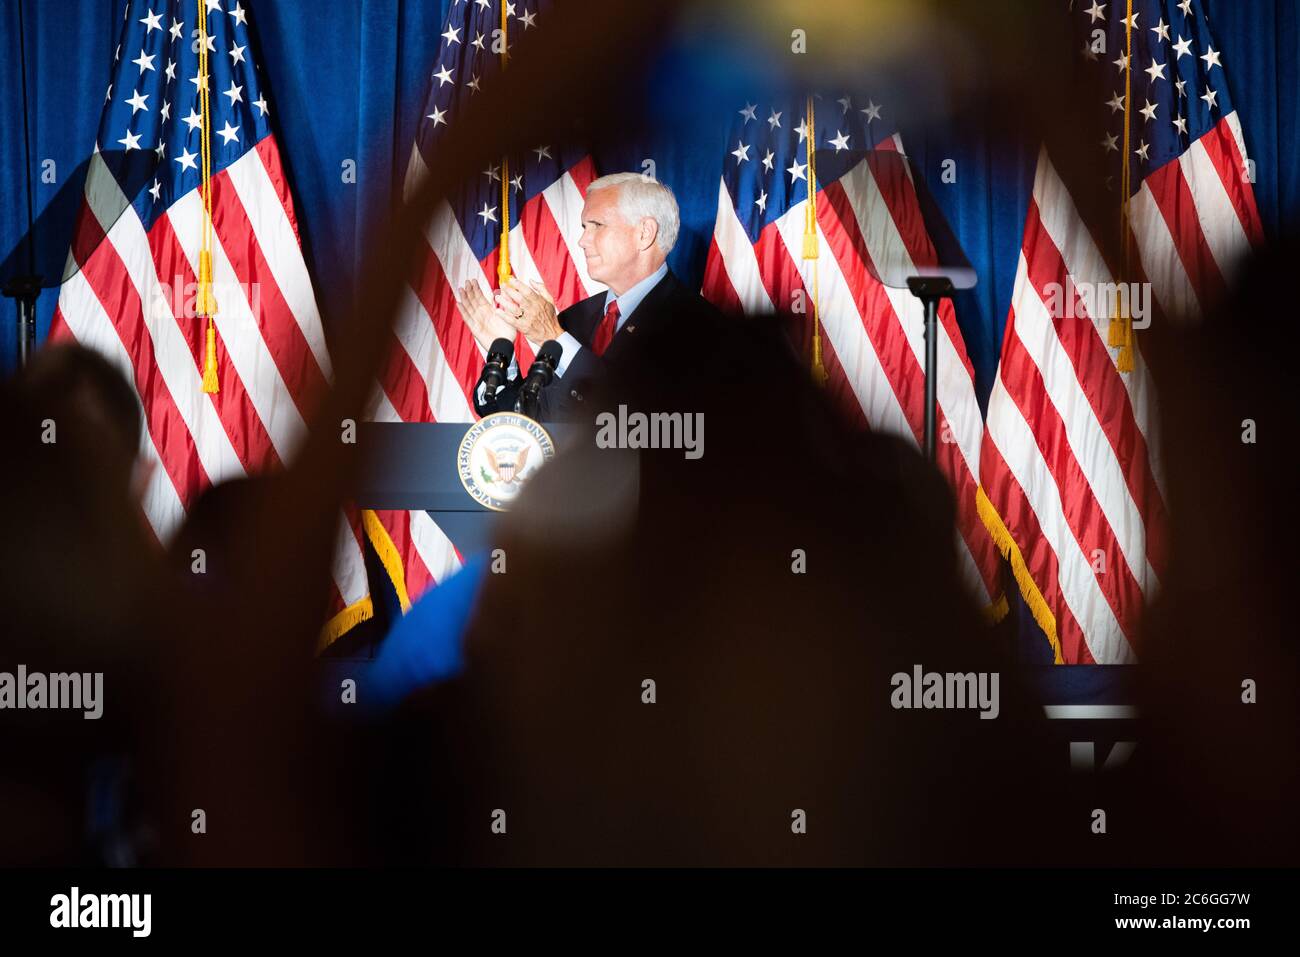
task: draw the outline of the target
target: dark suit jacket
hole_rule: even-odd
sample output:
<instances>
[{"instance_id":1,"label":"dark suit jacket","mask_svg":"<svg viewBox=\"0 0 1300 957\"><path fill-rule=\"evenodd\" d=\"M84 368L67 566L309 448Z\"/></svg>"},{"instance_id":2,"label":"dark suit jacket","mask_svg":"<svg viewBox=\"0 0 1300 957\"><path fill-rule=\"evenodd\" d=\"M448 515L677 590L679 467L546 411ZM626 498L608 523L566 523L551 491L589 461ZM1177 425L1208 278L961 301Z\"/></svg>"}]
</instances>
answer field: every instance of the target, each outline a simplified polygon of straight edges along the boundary
<instances>
[{"instance_id":1,"label":"dark suit jacket","mask_svg":"<svg viewBox=\"0 0 1300 957\"><path fill-rule=\"evenodd\" d=\"M590 346L594 334L604 314L606 294L602 292L579 302L559 313L558 318L561 327L575 337L583 347L569 364L563 376L556 376L539 396L539 420L550 421L575 419L590 412L589 403L638 353L647 341L686 333L692 317L713 312L713 307L695 292L688 289L670 271L653 287L618 331L602 356L597 356ZM482 416L496 411L513 409L524 377L518 375L495 398L481 404L476 401L476 411Z\"/></svg>"}]
</instances>

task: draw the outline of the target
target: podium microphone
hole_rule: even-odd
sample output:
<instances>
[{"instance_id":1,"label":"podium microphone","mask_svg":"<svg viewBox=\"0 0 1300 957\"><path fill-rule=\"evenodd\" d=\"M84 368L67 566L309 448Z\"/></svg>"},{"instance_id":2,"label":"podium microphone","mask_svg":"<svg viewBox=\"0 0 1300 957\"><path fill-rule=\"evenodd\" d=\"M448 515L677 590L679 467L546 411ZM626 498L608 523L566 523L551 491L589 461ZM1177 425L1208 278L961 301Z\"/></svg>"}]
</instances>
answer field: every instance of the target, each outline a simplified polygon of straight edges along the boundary
<instances>
[{"instance_id":1,"label":"podium microphone","mask_svg":"<svg viewBox=\"0 0 1300 957\"><path fill-rule=\"evenodd\" d=\"M530 368L525 382L520 391L514 411L536 418L538 398L542 389L552 381L562 353L562 347L554 340L547 340L540 348Z\"/></svg>"},{"instance_id":2,"label":"podium microphone","mask_svg":"<svg viewBox=\"0 0 1300 957\"><path fill-rule=\"evenodd\" d=\"M508 368L512 360L514 352L514 344L506 338L498 338L490 345L481 377L483 383L486 387L486 395L490 398L495 396L497 392L507 381Z\"/></svg>"}]
</instances>

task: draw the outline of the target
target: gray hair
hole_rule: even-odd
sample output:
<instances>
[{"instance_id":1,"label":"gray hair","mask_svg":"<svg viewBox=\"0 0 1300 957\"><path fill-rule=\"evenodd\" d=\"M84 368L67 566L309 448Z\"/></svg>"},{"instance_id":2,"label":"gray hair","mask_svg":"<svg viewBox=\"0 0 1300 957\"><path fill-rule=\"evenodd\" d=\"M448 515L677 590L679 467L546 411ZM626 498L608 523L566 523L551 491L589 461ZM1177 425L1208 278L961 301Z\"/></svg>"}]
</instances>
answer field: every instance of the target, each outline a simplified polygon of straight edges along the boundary
<instances>
[{"instance_id":1,"label":"gray hair","mask_svg":"<svg viewBox=\"0 0 1300 957\"><path fill-rule=\"evenodd\" d=\"M654 219L658 227L656 243L666 256L673 249L679 230L680 221L677 201L669 188L651 177L640 173L624 172L601 177L591 182L586 189L588 194L597 190L617 186L621 187L618 200L619 211L629 225L647 217Z\"/></svg>"}]
</instances>

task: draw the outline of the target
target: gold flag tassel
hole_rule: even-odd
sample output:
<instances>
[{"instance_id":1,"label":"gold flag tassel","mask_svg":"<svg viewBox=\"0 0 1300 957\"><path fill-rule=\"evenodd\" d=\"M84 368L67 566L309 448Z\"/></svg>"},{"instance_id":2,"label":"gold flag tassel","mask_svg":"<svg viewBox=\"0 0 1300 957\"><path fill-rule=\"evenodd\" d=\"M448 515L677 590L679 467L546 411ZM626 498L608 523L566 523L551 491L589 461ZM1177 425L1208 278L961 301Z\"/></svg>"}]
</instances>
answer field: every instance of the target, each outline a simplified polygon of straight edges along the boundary
<instances>
[{"instance_id":1,"label":"gold flag tassel","mask_svg":"<svg viewBox=\"0 0 1300 957\"><path fill-rule=\"evenodd\" d=\"M823 361L819 316L819 297L817 261L819 254L816 208L817 185L815 159L815 118L813 97L809 94L807 101L805 124L807 137L808 199L805 209L805 227L803 242L802 258L810 263L812 286L811 314L812 318L812 344L811 371L814 381L820 386L825 384L828 377Z\"/></svg>"},{"instance_id":2,"label":"gold flag tassel","mask_svg":"<svg viewBox=\"0 0 1300 957\"><path fill-rule=\"evenodd\" d=\"M1131 273L1131 236L1129 202L1131 187L1131 72L1132 56L1133 0L1127 0L1125 92L1123 115L1123 158L1121 168L1121 214L1120 218L1121 240L1121 288L1128 289L1124 284ZM1127 294L1116 295L1113 313L1108 324L1107 337L1108 346L1119 349L1116 359L1116 368L1121 373L1133 372L1134 365L1134 349L1132 319Z\"/></svg>"},{"instance_id":3,"label":"gold flag tassel","mask_svg":"<svg viewBox=\"0 0 1300 957\"><path fill-rule=\"evenodd\" d=\"M209 394L219 393L219 384L217 369L216 328L210 317L206 335L206 348L202 387L203 392Z\"/></svg>"},{"instance_id":4,"label":"gold flag tassel","mask_svg":"<svg viewBox=\"0 0 1300 957\"><path fill-rule=\"evenodd\" d=\"M497 273L499 286L503 286L512 276L509 251L510 209L509 184L509 167L508 156L503 156L501 172L501 202L502 212ZM503 72L508 60L507 39L507 15L510 8L505 0L500 0L501 64Z\"/></svg>"},{"instance_id":5,"label":"gold flag tassel","mask_svg":"<svg viewBox=\"0 0 1300 957\"><path fill-rule=\"evenodd\" d=\"M219 393L215 318L217 305L213 291L211 189L211 124L209 94L209 75L205 1L197 0L199 41L198 45L200 86L201 126L201 169L202 219L196 311L199 317L207 319L202 391L208 394Z\"/></svg>"},{"instance_id":6,"label":"gold flag tassel","mask_svg":"<svg viewBox=\"0 0 1300 957\"><path fill-rule=\"evenodd\" d=\"M1120 373L1130 373L1134 371L1134 353L1135 345L1133 339L1133 330L1131 318L1126 316L1125 329L1125 340L1121 345L1116 361L1117 369Z\"/></svg>"},{"instance_id":7,"label":"gold flag tassel","mask_svg":"<svg viewBox=\"0 0 1300 957\"><path fill-rule=\"evenodd\" d=\"M1127 340L1125 329L1123 310L1117 299L1114 310L1109 320L1107 335L1107 345L1113 348L1122 347Z\"/></svg>"},{"instance_id":8,"label":"gold flag tassel","mask_svg":"<svg viewBox=\"0 0 1300 957\"><path fill-rule=\"evenodd\" d=\"M508 157L503 157L501 174L502 180L502 222L499 243L498 272L499 285L504 285L507 280L511 278L512 273L510 261L509 248L510 203L509 194L509 170Z\"/></svg>"}]
</instances>

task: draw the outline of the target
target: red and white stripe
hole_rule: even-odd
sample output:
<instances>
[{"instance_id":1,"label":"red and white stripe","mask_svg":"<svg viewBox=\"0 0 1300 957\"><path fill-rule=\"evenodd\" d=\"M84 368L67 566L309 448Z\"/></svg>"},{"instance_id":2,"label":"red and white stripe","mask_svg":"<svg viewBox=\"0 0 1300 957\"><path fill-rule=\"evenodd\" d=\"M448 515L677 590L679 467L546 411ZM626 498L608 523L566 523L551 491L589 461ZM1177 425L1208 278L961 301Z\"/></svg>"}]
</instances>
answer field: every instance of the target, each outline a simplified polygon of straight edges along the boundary
<instances>
[{"instance_id":1,"label":"red and white stripe","mask_svg":"<svg viewBox=\"0 0 1300 957\"><path fill-rule=\"evenodd\" d=\"M1119 373L1108 339L1109 315L1088 315L1082 300L1074 303L1074 318L1052 315L1048 303L1067 282L1105 284L1115 278L1045 150L1040 153L997 378L988 409L981 472L982 486L1010 541L1005 543L1028 601L1054 644L1058 662L1112 664L1134 662L1142 611L1155 594L1168 561L1166 501L1158 454L1156 398L1150 375L1136 347L1133 372ZM1220 296L1249 250L1263 241L1259 215L1245 169L1245 155L1236 114L1231 114L1174 161L1147 177L1130 202L1130 221L1141 274L1151 283L1156 321L1167 315L1196 318Z\"/></svg>"},{"instance_id":2,"label":"red and white stripe","mask_svg":"<svg viewBox=\"0 0 1300 957\"><path fill-rule=\"evenodd\" d=\"M455 304L455 290L471 279L488 291L497 288L498 250L479 261L448 202L443 200L426 226L417 268L410 278L392 334L393 339L372 405L371 419L389 422L472 422L474 417L472 393L485 359ZM575 164L553 184L526 202L508 236L511 271L522 280L544 283L561 310L606 288L590 278L577 244L581 231L581 212L588 184L597 177L589 156ZM404 603L415 601L425 590L459 567L461 557L427 513L377 510L366 522L367 530ZM407 193L428 174L420 149L413 148L406 179ZM515 344L521 367L526 369L538 345L522 339Z\"/></svg>"},{"instance_id":3,"label":"red and white stripe","mask_svg":"<svg viewBox=\"0 0 1300 957\"><path fill-rule=\"evenodd\" d=\"M924 424L924 314L921 302L908 291L886 287L876 276L910 274L916 266L936 265L936 252L925 230L914 186L904 163L883 161L875 154L818 192L817 221L820 257L804 261L802 251L806 200L792 207L763 230L756 243L751 243L735 212L725 181L720 186L718 215L703 282L704 296L722 307L757 313L789 308L798 301L811 302L816 287L828 390L849 414L868 427L896 434L921 447ZM985 605L993 605L1001 595L998 558L992 540L976 512L982 420L975 393L973 371L949 302L940 310L938 399L939 411L938 463L951 482L958 503L960 560L970 585ZM884 153L898 150L896 137L877 147Z\"/></svg>"},{"instance_id":4,"label":"red and white stripe","mask_svg":"<svg viewBox=\"0 0 1300 957\"><path fill-rule=\"evenodd\" d=\"M281 465L290 459L305 435L307 417L327 386L331 371L322 325L298 239L291 200L275 142L270 136L212 179L214 293L217 303L219 393L202 392L206 321L192 316L202 213L198 190L183 194L148 230L97 153L93 156L71 254L77 268L62 286L50 339L71 338L108 356L137 387L145 423L141 454L153 467L142 505L160 542L167 543L198 496L210 485ZM358 525L339 513L340 535L332 566L329 637L336 637L343 623L368 618L370 602Z\"/></svg>"}]
</instances>

